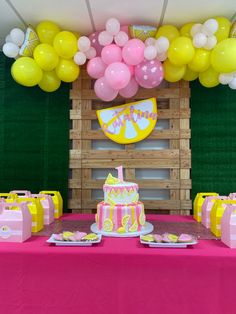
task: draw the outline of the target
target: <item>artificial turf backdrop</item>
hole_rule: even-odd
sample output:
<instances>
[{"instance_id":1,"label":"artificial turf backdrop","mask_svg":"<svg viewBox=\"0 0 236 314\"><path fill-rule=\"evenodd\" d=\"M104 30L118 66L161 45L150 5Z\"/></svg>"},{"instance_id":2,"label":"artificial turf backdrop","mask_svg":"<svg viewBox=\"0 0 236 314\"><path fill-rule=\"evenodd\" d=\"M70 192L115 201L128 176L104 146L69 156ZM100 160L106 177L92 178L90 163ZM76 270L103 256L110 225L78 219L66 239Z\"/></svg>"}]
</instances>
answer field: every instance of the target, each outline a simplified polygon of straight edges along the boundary
<instances>
[{"instance_id":1,"label":"artificial turf backdrop","mask_svg":"<svg viewBox=\"0 0 236 314\"><path fill-rule=\"evenodd\" d=\"M191 178L192 176L192 200L198 192L217 192L221 195L226 195L232 192L236 192L236 90L232 90L227 86L220 85L214 88L206 88L200 85L198 81L195 81L190 84L191 88L191 135L192 165Z\"/></svg>"},{"instance_id":2,"label":"artificial turf backdrop","mask_svg":"<svg viewBox=\"0 0 236 314\"><path fill-rule=\"evenodd\" d=\"M36 193L42 190L58 190L62 195L64 202L64 211L67 211L68 176L69 150L69 94L70 84L62 84L57 92L49 93L44 92L38 87L33 87L29 88L21 86L12 79L10 72L11 65L14 60L6 58L1 52L0 57L0 192L7 192L11 190L29 190Z\"/></svg>"}]
</instances>

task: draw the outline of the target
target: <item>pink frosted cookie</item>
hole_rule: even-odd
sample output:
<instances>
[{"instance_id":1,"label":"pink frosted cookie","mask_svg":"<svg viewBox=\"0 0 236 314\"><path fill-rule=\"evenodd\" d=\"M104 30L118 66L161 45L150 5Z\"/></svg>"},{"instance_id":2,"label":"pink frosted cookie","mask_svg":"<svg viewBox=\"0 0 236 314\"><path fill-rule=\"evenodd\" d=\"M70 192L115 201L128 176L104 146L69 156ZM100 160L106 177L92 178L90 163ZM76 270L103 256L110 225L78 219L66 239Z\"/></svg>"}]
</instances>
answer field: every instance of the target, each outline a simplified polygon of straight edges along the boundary
<instances>
[{"instance_id":1,"label":"pink frosted cookie","mask_svg":"<svg viewBox=\"0 0 236 314\"><path fill-rule=\"evenodd\" d=\"M166 233L165 232L162 236L162 241L168 243L176 243L178 240L178 236L174 234Z\"/></svg>"},{"instance_id":2,"label":"pink frosted cookie","mask_svg":"<svg viewBox=\"0 0 236 314\"><path fill-rule=\"evenodd\" d=\"M55 241L63 241L63 237L62 233L58 234L54 234L53 237Z\"/></svg>"},{"instance_id":3,"label":"pink frosted cookie","mask_svg":"<svg viewBox=\"0 0 236 314\"><path fill-rule=\"evenodd\" d=\"M84 232L80 232L78 231L76 232L75 232L74 236L75 240L73 241L82 241L80 240L88 234Z\"/></svg>"},{"instance_id":4,"label":"pink frosted cookie","mask_svg":"<svg viewBox=\"0 0 236 314\"><path fill-rule=\"evenodd\" d=\"M153 235L155 242L160 243L162 242L162 236L159 234L155 234Z\"/></svg>"},{"instance_id":5,"label":"pink frosted cookie","mask_svg":"<svg viewBox=\"0 0 236 314\"><path fill-rule=\"evenodd\" d=\"M187 242L193 242L193 236L192 236L188 234L181 234L178 239L178 242L186 243Z\"/></svg>"}]
</instances>

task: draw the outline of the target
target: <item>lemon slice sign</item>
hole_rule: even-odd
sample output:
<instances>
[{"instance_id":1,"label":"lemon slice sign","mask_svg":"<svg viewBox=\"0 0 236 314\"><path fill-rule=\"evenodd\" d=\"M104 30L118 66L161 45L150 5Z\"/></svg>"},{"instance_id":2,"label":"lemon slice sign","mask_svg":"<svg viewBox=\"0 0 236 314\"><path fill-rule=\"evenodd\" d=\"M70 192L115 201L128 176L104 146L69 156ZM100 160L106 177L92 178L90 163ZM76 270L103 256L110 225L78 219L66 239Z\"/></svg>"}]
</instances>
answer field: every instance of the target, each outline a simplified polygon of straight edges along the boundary
<instances>
[{"instance_id":1,"label":"lemon slice sign","mask_svg":"<svg viewBox=\"0 0 236 314\"><path fill-rule=\"evenodd\" d=\"M142 140L148 136L152 131L156 125L157 117L157 104L155 98L152 98L140 101L131 103L109 108L96 111L100 126L107 137L113 141L121 144L125 144L134 143Z\"/></svg>"}]
</instances>

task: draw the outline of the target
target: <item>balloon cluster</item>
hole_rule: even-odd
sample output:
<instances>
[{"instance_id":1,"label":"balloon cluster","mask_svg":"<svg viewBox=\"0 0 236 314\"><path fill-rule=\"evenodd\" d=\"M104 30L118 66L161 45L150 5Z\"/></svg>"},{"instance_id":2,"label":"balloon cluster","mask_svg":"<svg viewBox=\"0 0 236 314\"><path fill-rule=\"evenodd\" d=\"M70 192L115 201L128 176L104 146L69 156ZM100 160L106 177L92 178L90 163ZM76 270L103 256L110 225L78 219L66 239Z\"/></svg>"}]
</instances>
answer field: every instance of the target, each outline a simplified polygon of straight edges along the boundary
<instances>
[{"instance_id":1,"label":"balloon cluster","mask_svg":"<svg viewBox=\"0 0 236 314\"><path fill-rule=\"evenodd\" d=\"M161 36L156 40L156 39L151 37L146 39L145 42L145 46L144 55L145 59L149 60L153 60L157 58L160 61L165 61L167 58L167 51L169 47L169 41L167 37Z\"/></svg>"},{"instance_id":2,"label":"balloon cluster","mask_svg":"<svg viewBox=\"0 0 236 314\"><path fill-rule=\"evenodd\" d=\"M235 72L229 73L223 73L219 75L219 82L223 85L229 85L230 88L235 90L236 88L236 70Z\"/></svg>"},{"instance_id":3,"label":"balloon cluster","mask_svg":"<svg viewBox=\"0 0 236 314\"><path fill-rule=\"evenodd\" d=\"M217 43L217 39L214 35L217 31L219 26L217 20L215 19L209 19L203 24L198 23L193 25L191 29L191 34L193 38L193 43L194 47L199 48L203 48L207 50L211 50Z\"/></svg>"},{"instance_id":4,"label":"balloon cluster","mask_svg":"<svg viewBox=\"0 0 236 314\"><path fill-rule=\"evenodd\" d=\"M5 40L5 44L4 44L2 49L4 54L8 57L11 58L17 58L19 54L20 50L20 48L23 44L25 39L25 33L19 28L15 28L10 31L10 33L6 36Z\"/></svg>"},{"instance_id":5,"label":"balloon cluster","mask_svg":"<svg viewBox=\"0 0 236 314\"><path fill-rule=\"evenodd\" d=\"M94 44L102 46L102 50L98 46L97 56L90 59L87 65L87 71L90 76L96 80L94 87L96 95L101 99L105 101L112 101L119 93L122 97L127 98L133 97L138 92L139 85L145 88L153 88L159 85L163 79L163 70L161 62L158 60L153 60L156 58L145 59L144 53L145 49L145 44L140 40L136 38L130 39L127 33L123 30L122 30L119 22L116 18L111 18L106 23L106 30L92 36L91 41L91 45Z\"/></svg>"},{"instance_id":6,"label":"balloon cluster","mask_svg":"<svg viewBox=\"0 0 236 314\"><path fill-rule=\"evenodd\" d=\"M85 36L83 36L78 39L78 47L79 51L74 55L74 61L77 65L81 65L85 64L87 59L91 59L95 57L96 57L96 50L95 48L91 46L91 42L89 38Z\"/></svg>"},{"instance_id":7,"label":"balloon cluster","mask_svg":"<svg viewBox=\"0 0 236 314\"><path fill-rule=\"evenodd\" d=\"M50 21L42 21L37 25L36 30L39 40L38 44L34 49L31 57L19 57L13 64L11 70L12 76L17 83L29 87L37 85L44 91L48 92L52 92L58 89L61 85L61 81L66 82L72 82L78 78L80 71L78 65L74 62L73 57L77 50L77 39L76 35L68 31L63 31L54 23ZM19 39L19 43L23 41L23 35ZM10 38L14 38L11 31Z\"/></svg>"},{"instance_id":8,"label":"balloon cluster","mask_svg":"<svg viewBox=\"0 0 236 314\"><path fill-rule=\"evenodd\" d=\"M88 37L84 36L80 37L72 32L61 30L55 23L48 21L43 21L38 24L35 31L28 28L28 34L17 28L13 29L7 37L3 50L6 56L17 59L12 66L11 73L16 82L25 86L33 86L38 85L44 91L51 92L59 88L61 81L72 82L78 78L80 71L79 66L85 64L88 59L87 71L90 76L95 79L94 89L97 96L105 101L112 101L118 94L125 98L132 98L138 91L139 87L150 89L158 86L164 79L169 82L176 82L182 79L188 81L198 79L203 86L208 88L223 84L228 84L230 88L235 89L236 55L236 26L224 17L217 17L206 20L203 24L190 22L184 25L179 29L173 25L168 24L158 27L155 34L153 27L133 26L121 26L119 21L114 18L107 19L105 30L95 32ZM133 30L131 34L131 39L128 30ZM24 52L20 52L24 45Z\"/></svg>"}]
</instances>

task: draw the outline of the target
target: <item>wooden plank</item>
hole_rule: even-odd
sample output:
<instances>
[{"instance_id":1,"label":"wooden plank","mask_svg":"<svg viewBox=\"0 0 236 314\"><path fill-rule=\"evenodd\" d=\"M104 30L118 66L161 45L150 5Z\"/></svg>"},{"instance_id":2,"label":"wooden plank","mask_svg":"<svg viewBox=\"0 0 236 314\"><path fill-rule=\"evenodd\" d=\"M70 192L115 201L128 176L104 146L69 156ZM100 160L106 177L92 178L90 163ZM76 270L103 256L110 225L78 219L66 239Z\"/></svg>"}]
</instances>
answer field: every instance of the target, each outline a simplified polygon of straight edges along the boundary
<instances>
[{"instance_id":1,"label":"wooden plank","mask_svg":"<svg viewBox=\"0 0 236 314\"><path fill-rule=\"evenodd\" d=\"M158 111L158 120L163 119L172 119L170 118L176 119L180 117L180 113L183 118L189 118L190 116L190 109L183 109L182 111L176 110L167 109L163 109ZM89 110L81 112L70 110L70 117L71 115L76 119L91 120L97 120L96 111L94 110Z\"/></svg>"},{"instance_id":2,"label":"wooden plank","mask_svg":"<svg viewBox=\"0 0 236 314\"><path fill-rule=\"evenodd\" d=\"M135 179L135 184L136 183L138 184L140 189L179 189L182 183L178 180L150 180L152 179L144 180L139 180ZM82 183L82 188L85 189L102 189L102 188L104 184L104 179L97 179L95 180L84 180ZM189 186L190 182L185 182L185 187ZM129 181L134 180L134 178L127 178ZM128 170L134 170L132 169L125 169Z\"/></svg>"},{"instance_id":3,"label":"wooden plank","mask_svg":"<svg viewBox=\"0 0 236 314\"><path fill-rule=\"evenodd\" d=\"M161 89L154 89L150 90L144 89L140 89L138 93L135 95L135 99L139 100L142 99L154 97L157 98L179 98L180 96L180 90L179 88L167 89L169 88L165 88ZM81 90L71 90L70 93L70 99L94 100L98 99L97 95L95 94L94 90L90 89L85 89ZM189 97L190 93L189 88L183 88L181 91L181 95L187 97ZM121 97L117 97L117 100L123 100L123 98Z\"/></svg>"},{"instance_id":4,"label":"wooden plank","mask_svg":"<svg viewBox=\"0 0 236 314\"><path fill-rule=\"evenodd\" d=\"M122 164L124 168L138 168L149 169L150 167L156 169L175 168L179 168L179 160L177 159L158 159L160 160L152 159L152 161L150 165L150 160L136 159L132 160L122 159L105 159L101 160L93 159L83 159L82 162L82 168L86 169L87 168L91 169L95 168L106 169L107 167L112 168L114 168ZM74 168L75 164L71 163L71 168Z\"/></svg>"},{"instance_id":5,"label":"wooden plank","mask_svg":"<svg viewBox=\"0 0 236 314\"><path fill-rule=\"evenodd\" d=\"M70 139L74 140L82 137L84 141L85 140L108 139L107 137L101 129L95 130L82 131L74 129L73 129L71 130L70 131ZM148 139L179 139L180 137L180 133L178 130L170 129L165 129L161 130L153 130L151 134L146 138ZM190 138L190 131L185 130L187 131L183 131L182 138Z\"/></svg>"},{"instance_id":6,"label":"wooden plank","mask_svg":"<svg viewBox=\"0 0 236 314\"><path fill-rule=\"evenodd\" d=\"M138 150L115 150L117 151L111 150L91 150L85 151L85 149L82 153L82 158L85 159L94 159L96 158L101 159L105 159L109 158L114 159L164 159L174 159L179 158L179 150L175 150L168 149L164 150L150 150L146 151ZM77 155L77 150L74 154L72 150L71 152L71 157L75 158L75 159L80 157L78 156Z\"/></svg>"}]
</instances>

